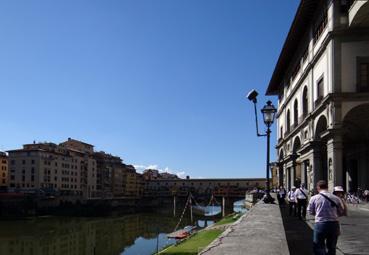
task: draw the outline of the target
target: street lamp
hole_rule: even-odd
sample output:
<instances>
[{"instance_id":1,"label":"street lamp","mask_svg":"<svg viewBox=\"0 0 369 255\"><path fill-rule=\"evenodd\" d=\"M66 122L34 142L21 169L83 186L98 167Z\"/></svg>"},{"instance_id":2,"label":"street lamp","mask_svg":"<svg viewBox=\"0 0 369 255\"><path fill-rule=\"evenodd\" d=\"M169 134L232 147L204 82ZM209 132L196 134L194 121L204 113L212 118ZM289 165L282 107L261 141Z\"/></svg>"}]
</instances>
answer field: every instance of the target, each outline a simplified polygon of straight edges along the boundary
<instances>
[{"instance_id":1,"label":"street lamp","mask_svg":"<svg viewBox=\"0 0 369 255\"><path fill-rule=\"evenodd\" d=\"M275 116L276 110L274 106L273 106L271 101L267 101L267 104L261 109L262 115L263 113L264 123L268 126L266 127L270 127L273 124Z\"/></svg>"},{"instance_id":2,"label":"street lamp","mask_svg":"<svg viewBox=\"0 0 369 255\"><path fill-rule=\"evenodd\" d=\"M258 92L255 90L253 90L248 93L247 98L251 101L252 101L254 105L255 115L256 129L257 135L258 137L262 136L266 136L267 138L267 148L266 171L266 194L264 198L264 202L267 203L273 203L274 199L270 196L270 179L269 175L270 157L270 135L271 131L270 128L274 121L275 115L277 111L275 107L273 105L271 101L267 101L266 105L261 109L261 111L263 115L263 119L265 124L267 128L265 134L260 134L258 129L257 110L257 105L256 107Z\"/></svg>"}]
</instances>

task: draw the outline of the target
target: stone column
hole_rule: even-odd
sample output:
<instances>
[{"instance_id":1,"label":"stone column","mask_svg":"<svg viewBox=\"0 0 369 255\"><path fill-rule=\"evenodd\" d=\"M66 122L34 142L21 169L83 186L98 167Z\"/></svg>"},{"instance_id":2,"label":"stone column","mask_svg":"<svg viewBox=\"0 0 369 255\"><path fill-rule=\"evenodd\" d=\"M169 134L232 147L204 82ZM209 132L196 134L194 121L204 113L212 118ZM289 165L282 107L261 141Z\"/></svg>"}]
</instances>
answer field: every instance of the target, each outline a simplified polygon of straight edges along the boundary
<instances>
[{"instance_id":1,"label":"stone column","mask_svg":"<svg viewBox=\"0 0 369 255\"><path fill-rule=\"evenodd\" d=\"M286 175L285 188L288 189L289 189L290 185L290 168L286 167L285 169Z\"/></svg>"},{"instance_id":2,"label":"stone column","mask_svg":"<svg viewBox=\"0 0 369 255\"><path fill-rule=\"evenodd\" d=\"M300 186L301 183L303 183L302 169L301 164L298 160L300 156L295 153L291 155L292 165L293 176L293 180L292 185L297 187ZM297 182L298 176L300 176L300 180L298 181Z\"/></svg>"},{"instance_id":3,"label":"stone column","mask_svg":"<svg viewBox=\"0 0 369 255\"><path fill-rule=\"evenodd\" d=\"M314 190L316 185L316 184L322 177L321 170L322 172L321 165L321 160L320 149L318 145L313 147L313 150L311 163L311 167L310 171L312 172L312 181L313 185L312 186Z\"/></svg>"},{"instance_id":4,"label":"stone column","mask_svg":"<svg viewBox=\"0 0 369 255\"><path fill-rule=\"evenodd\" d=\"M293 155L292 162L292 176L293 176L292 180L291 184L292 182L292 186L296 186L296 172L297 174L296 165L297 165L296 161L296 157L297 156Z\"/></svg>"},{"instance_id":5,"label":"stone column","mask_svg":"<svg viewBox=\"0 0 369 255\"><path fill-rule=\"evenodd\" d=\"M306 161L303 161L301 164L300 170L301 172L301 183L305 184L305 187L307 187L306 183L307 185L306 174L305 176L306 172Z\"/></svg>"},{"instance_id":6,"label":"stone column","mask_svg":"<svg viewBox=\"0 0 369 255\"><path fill-rule=\"evenodd\" d=\"M343 150L342 137L339 135L335 135L333 138L329 139L327 143L328 169L328 180L329 190L333 190L334 185L335 186L342 186L344 185L343 180Z\"/></svg>"},{"instance_id":7,"label":"stone column","mask_svg":"<svg viewBox=\"0 0 369 255\"><path fill-rule=\"evenodd\" d=\"M288 188L293 188L291 187L295 185L294 181L295 183L295 167L291 167L289 168L290 172L290 187Z\"/></svg>"},{"instance_id":8,"label":"stone column","mask_svg":"<svg viewBox=\"0 0 369 255\"><path fill-rule=\"evenodd\" d=\"M284 171L283 164L282 162L278 164L278 189L280 186L284 186Z\"/></svg>"},{"instance_id":9,"label":"stone column","mask_svg":"<svg viewBox=\"0 0 369 255\"><path fill-rule=\"evenodd\" d=\"M306 188L308 189L310 183L309 182L308 174L309 164L310 164L308 160L305 160L302 164L301 170L302 172L301 171L302 179L302 183L304 183Z\"/></svg>"}]
</instances>

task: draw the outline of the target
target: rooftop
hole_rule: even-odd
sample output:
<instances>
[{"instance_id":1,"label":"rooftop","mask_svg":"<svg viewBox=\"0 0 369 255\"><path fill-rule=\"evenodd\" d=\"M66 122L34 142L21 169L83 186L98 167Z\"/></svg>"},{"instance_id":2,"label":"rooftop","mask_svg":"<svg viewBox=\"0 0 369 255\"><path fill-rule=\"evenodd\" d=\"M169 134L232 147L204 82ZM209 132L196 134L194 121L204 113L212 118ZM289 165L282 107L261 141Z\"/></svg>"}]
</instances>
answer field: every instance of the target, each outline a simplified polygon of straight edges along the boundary
<instances>
[{"instance_id":1,"label":"rooftop","mask_svg":"<svg viewBox=\"0 0 369 255\"><path fill-rule=\"evenodd\" d=\"M284 74L287 69L289 64L293 58L296 51L302 38L309 26L313 18L314 13L320 1L314 0L301 0L300 4L297 10L293 21L285 41L270 81L265 95L277 95L282 81L284 77Z\"/></svg>"},{"instance_id":2,"label":"rooftop","mask_svg":"<svg viewBox=\"0 0 369 255\"><path fill-rule=\"evenodd\" d=\"M69 139L65 142L64 142L60 144L64 144L68 142L74 142L83 144L89 146L94 147L94 145L90 144L87 143L82 141L71 138L67 138Z\"/></svg>"}]
</instances>

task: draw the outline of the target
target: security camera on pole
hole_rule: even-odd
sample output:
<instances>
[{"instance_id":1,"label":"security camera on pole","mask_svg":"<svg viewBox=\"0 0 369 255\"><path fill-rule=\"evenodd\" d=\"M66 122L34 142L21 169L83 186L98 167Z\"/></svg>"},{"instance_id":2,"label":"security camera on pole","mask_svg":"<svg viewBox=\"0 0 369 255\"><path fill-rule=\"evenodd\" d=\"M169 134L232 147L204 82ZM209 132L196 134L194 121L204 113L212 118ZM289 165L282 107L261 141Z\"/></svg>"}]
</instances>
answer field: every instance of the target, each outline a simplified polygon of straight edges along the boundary
<instances>
[{"instance_id":1,"label":"security camera on pole","mask_svg":"<svg viewBox=\"0 0 369 255\"><path fill-rule=\"evenodd\" d=\"M248 93L247 97L249 100L253 102L254 106L255 113L256 129L257 136L260 137L266 136L267 138L267 148L266 171L266 185L265 196L263 200L266 203L273 203L275 199L271 197L270 192L270 179L269 175L270 167L270 135L271 131L270 128L274 121L276 110L271 101L267 101L266 105L261 109L261 111L263 115L264 122L267 128L265 134L260 134L258 129L257 108L256 103L257 105L257 99L258 93L256 90L252 90Z\"/></svg>"}]
</instances>

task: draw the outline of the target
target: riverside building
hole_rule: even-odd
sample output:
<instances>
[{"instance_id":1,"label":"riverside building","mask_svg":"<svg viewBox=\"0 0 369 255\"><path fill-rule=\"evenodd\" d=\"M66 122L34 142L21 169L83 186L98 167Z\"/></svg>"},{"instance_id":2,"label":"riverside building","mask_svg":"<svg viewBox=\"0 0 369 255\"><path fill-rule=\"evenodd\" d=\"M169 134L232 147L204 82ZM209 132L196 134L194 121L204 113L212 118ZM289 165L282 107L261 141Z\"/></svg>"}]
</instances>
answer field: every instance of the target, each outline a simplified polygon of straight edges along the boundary
<instances>
[{"instance_id":1,"label":"riverside building","mask_svg":"<svg viewBox=\"0 0 369 255\"><path fill-rule=\"evenodd\" d=\"M90 198L96 195L96 161L89 152L93 147L91 144L89 150L80 149L88 144L81 142L78 144L76 140L69 140L58 145L53 143L41 143L25 144L22 149L8 151L9 155L9 190L20 190L26 192L32 192L41 190L48 193L56 193L66 196L80 196L84 198Z\"/></svg>"},{"instance_id":2,"label":"riverside building","mask_svg":"<svg viewBox=\"0 0 369 255\"><path fill-rule=\"evenodd\" d=\"M8 185L8 158L5 152L0 152L0 189L5 189Z\"/></svg>"},{"instance_id":3,"label":"riverside building","mask_svg":"<svg viewBox=\"0 0 369 255\"><path fill-rule=\"evenodd\" d=\"M310 0L301 0L270 81L266 95L278 95L277 132L278 174L280 183L288 187L302 183L306 183L309 190L313 189L316 182L321 179L327 180L331 191L335 185L343 185L347 191L368 187L369 181L369 28L369 1L329 0L324 1Z\"/></svg>"},{"instance_id":4,"label":"riverside building","mask_svg":"<svg viewBox=\"0 0 369 255\"><path fill-rule=\"evenodd\" d=\"M98 196L100 197L107 198L115 196L123 196L123 180L122 176L124 171L123 167L122 159L119 157L113 156L104 152L95 152L94 157L97 162L97 183L96 187Z\"/></svg>"},{"instance_id":5,"label":"riverside building","mask_svg":"<svg viewBox=\"0 0 369 255\"><path fill-rule=\"evenodd\" d=\"M142 174L137 173L135 167L132 165L128 165L124 164L123 167L124 169L122 179L123 177L123 184L124 196L129 197L137 198L142 196L143 195L144 185L144 179Z\"/></svg>"}]
</instances>

